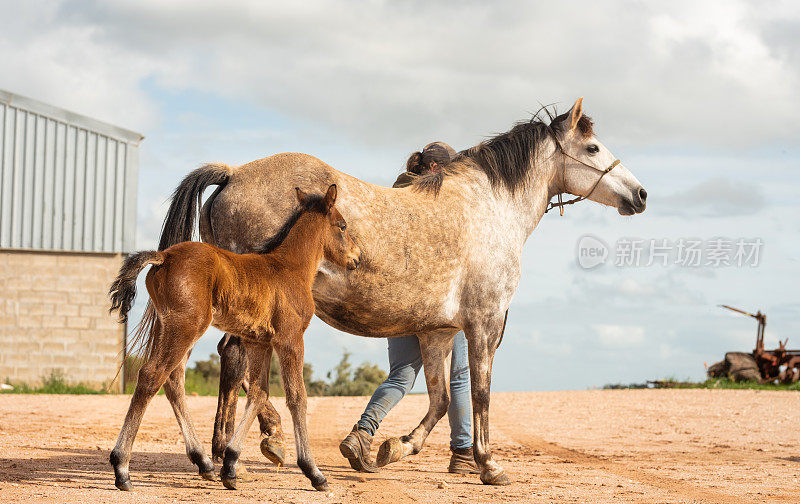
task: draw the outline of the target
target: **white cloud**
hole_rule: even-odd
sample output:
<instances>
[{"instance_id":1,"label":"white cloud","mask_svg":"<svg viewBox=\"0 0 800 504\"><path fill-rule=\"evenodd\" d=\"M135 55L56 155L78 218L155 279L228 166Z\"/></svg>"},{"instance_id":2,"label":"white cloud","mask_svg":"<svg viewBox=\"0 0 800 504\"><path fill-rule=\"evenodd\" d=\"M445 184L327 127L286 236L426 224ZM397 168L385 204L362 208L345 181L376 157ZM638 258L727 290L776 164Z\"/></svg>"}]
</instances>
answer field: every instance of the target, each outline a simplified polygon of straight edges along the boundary
<instances>
[{"instance_id":1,"label":"white cloud","mask_svg":"<svg viewBox=\"0 0 800 504\"><path fill-rule=\"evenodd\" d=\"M698 216L711 217L729 217L753 214L764 208L766 204L766 199L758 184L754 182L739 182L721 178L714 178L703 181L688 189L660 199L662 206L660 214L669 215L674 215L694 218Z\"/></svg>"},{"instance_id":2,"label":"white cloud","mask_svg":"<svg viewBox=\"0 0 800 504\"><path fill-rule=\"evenodd\" d=\"M537 330L530 330L527 338L523 337L521 342L533 348L532 352L538 356L545 356L566 357L572 355L573 351L573 347L572 342L557 338L545 337L541 331Z\"/></svg>"},{"instance_id":3,"label":"white cloud","mask_svg":"<svg viewBox=\"0 0 800 504\"><path fill-rule=\"evenodd\" d=\"M599 343L603 346L610 348L622 348L641 345L644 341L644 328L639 326L632 326L610 325L597 324L592 326L596 333Z\"/></svg>"},{"instance_id":4,"label":"white cloud","mask_svg":"<svg viewBox=\"0 0 800 504\"><path fill-rule=\"evenodd\" d=\"M587 110L595 115L601 136L619 143L751 146L767 140L793 139L794 131L786 126L800 111L794 92L800 82L794 51L787 51L787 37L774 37L771 27L779 23L785 34L800 24L797 7L749 2L631 4L626 2L462 4L430 3L416 5L363 2L342 9L341 4L321 2L286 3L240 2L234 6L212 2L118 1L114 2L64 1L59 8L42 2L8 3L0 48L5 56L0 85L126 125L144 129L158 116L140 87L145 78L172 90L199 90L244 100L369 143L417 145L433 137L444 137L460 146L476 143L480 135L504 129L542 101L560 101L564 105L585 94ZM446 25L426 21L447 19Z\"/></svg>"},{"instance_id":5,"label":"white cloud","mask_svg":"<svg viewBox=\"0 0 800 504\"><path fill-rule=\"evenodd\" d=\"M121 51L96 39L103 27L90 25L76 25L65 22L56 2L2 2L0 22L0 52L3 56L0 66L0 88L24 95L131 129L146 130L158 121L158 109L140 88L141 81L157 70L162 61L128 50Z\"/></svg>"}]
</instances>

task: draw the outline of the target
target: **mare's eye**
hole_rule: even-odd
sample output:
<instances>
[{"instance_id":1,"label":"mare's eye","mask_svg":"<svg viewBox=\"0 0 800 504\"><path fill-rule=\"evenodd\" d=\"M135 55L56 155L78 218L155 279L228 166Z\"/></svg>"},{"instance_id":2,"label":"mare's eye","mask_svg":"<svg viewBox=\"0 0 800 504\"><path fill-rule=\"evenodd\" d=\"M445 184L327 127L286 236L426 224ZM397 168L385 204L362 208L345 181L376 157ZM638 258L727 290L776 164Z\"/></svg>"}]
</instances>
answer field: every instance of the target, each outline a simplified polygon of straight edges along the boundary
<instances>
[{"instance_id":1,"label":"mare's eye","mask_svg":"<svg viewBox=\"0 0 800 504\"><path fill-rule=\"evenodd\" d=\"M340 222L339 227L341 231L345 231L347 227L347 224L345 223L341 223Z\"/></svg>"},{"instance_id":2,"label":"mare's eye","mask_svg":"<svg viewBox=\"0 0 800 504\"><path fill-rule=\"evenodd\" d=\"M591 154L596 154L598 151L599 153L599 148L597 145L593 144L587 146L587 151Z\"/></svg>"}]
</instances>

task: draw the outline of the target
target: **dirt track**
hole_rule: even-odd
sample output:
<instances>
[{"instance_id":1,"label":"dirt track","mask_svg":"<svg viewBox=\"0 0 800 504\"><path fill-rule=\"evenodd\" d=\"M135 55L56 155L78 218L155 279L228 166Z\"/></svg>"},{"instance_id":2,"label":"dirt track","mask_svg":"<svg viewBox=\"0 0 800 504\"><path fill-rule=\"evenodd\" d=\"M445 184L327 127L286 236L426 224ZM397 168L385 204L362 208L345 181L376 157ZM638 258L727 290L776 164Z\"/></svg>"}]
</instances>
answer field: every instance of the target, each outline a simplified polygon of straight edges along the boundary
<instances>
[{"instance_id":1,"label":"dirt track","mask_svg":"<svg viewBox=\"0 0 800 504\"><path fill-rule=\"evenodd\" d=\"M465 477L444 473L448 459L448 426L445 418L434 431L422 453L388 467L376 475L355 474L338 452L338 441L351 429L367 398L312 398L309 403L312 448L332 487L329 494L315 493L292 461L286 468L274 468L260 455L255 428L242 456L254 480L242 484L239 491L226 491L220 483L200 480L184 453L183 443L169 405L161 395L150 406L134 446L131 471L135 493L116 491L108 459L130 397L0 395L0 502L253 502L391 503L414 502L723 502L800 502L800 428L797 420L800 394L777 392L684 390L509 393L492 395L492 436L494 457L505 467L514 484L497 489L481 485L477 476ZM427 396L411 396L388 416L377 438L406 433L420 419L426 407ZM216 397L191 397L188 405L208 451ZM290 420L282 399L275 401L289 433Z\"/></svg>"}]
</instances>

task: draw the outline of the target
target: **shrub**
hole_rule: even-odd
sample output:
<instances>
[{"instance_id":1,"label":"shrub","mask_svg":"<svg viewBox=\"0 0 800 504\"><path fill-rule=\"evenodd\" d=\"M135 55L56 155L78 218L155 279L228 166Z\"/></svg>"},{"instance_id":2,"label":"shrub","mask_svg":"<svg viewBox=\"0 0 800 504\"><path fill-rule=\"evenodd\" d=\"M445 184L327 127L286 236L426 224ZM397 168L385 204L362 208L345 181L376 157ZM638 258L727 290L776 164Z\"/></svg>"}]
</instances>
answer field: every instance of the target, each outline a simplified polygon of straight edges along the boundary
<instances>
[{"instance_id":1,"label":"shrub","mask_svg":"<svg viewBox=\"0 0 800 504\"><path fill-rule=\"evenodd\" d=\"M341 361L333 371L328 373L328 379L333 381L330 384L326 395L337 396L354 396L370 395L387 377L386 373L376 365L365 362L354 371L350 371L352 366L349 361L350 353L345 350Z\"/></svg>"}]
</instances>

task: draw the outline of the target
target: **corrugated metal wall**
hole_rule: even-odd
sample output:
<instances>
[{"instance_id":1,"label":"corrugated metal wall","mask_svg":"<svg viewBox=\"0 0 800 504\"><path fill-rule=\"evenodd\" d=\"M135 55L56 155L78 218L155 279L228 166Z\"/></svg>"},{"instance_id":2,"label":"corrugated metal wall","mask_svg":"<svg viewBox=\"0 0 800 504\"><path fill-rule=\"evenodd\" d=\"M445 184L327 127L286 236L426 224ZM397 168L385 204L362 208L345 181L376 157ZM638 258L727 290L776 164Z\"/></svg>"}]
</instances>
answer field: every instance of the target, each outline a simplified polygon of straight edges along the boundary
<instances>
[{"instance_id":1,"label":"corrugated metal wall","mask_svg":"<svg viewBox=\"0 0 800 504\"><path fill-rule=\"evenodd\" d=\"M97 252L129 252L134 250L138 172L138 146L141 135L23 97L0 91L0 248Z\"/></svg>"}]
</instances>

